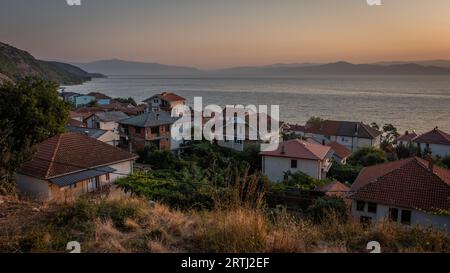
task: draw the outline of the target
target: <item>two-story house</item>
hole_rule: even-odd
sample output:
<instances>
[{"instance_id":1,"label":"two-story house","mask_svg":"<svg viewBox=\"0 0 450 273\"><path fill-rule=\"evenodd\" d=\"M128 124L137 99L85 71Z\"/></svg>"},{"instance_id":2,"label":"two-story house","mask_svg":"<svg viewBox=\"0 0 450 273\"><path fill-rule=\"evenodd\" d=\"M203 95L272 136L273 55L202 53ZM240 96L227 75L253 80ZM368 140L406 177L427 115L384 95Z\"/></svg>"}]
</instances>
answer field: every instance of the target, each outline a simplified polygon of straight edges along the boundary
<instances>
[{"instance_id":1,"label":"two-story house","mask_svg":"<svg viewBox=\"0 0 450 273\"><path fill-rule=\"evenodd\" d=\"M381 143L381 132L372 127L361 122L339 121L326 120L318 124L305 126L305 137L312 137L326 145L332 142L336 142L354 152L363 147L371 146L379 148Z\"/></svg>"},{"instance_id":2,"label":"two-story house","mask_svg":"<svg viewBox=\"0 0 450 273\"><path fill-rule=\"evenodd\" d=\"M126 147L132 151L138 151L149 145L153 145L162 150L172 150L171 126L177 120L166 112L149 112L141 115L119 121L120 127L120 141L122 147Z\"/></svg>"},{"instance_id":3,"label":"two-story house","mask_svg":"<svg viewBox=\"0 0 450 273\"><path fill-rule=\"evenodd\" d=\"M278 149L274 151L261 152L262 160L263 172L272 182L282 182L284 179L287 172L295 173L300 171L316 179L324 179L332 164L332 159L333 152L330 147L318 144L310 143L306 141L298 139L281 142Z\"/></svg>"},{"instance_id":4,"label":"two-story house","mask_svg":"<svg viewBox=\"0 0 450 273\"><path fill-rule=\"evenodd\" d=\"M172 112L172 109L179 105L185 105L186 103L186 99L176 94L168 92L164 92L160 94L157 94L145 100L144 99L144 103L148 104L148 106L147 111L151 112L164 111L170 113ZM175 117L176 116L183 113L175 113Z\"/></svg>"},{"instance_id":5,"label":"two-story house","mask_svg":"<svg viewBox=\"0 0 450 273\"><path fill-rule=\"evenodd\" d=\"M422 153L431 153L432 155L436 155L441 157L450 156L450 134L443 131L436 127L436 128L413 139L413 142L417 144Z\"/></svg>"},{"instance_id":6,"label":"two-story house","mask_svg":"<svg viewBox=\"0 0 450 273\"><path fill-rule=\"evenodd\" d=\"M450 171L433 165L431 158L424 160L416 157L406 159L364 168L360 173L350 190L349 198L353 200L352 205L352 214L355 218L364 223L375 223L381 221L391 221L407 225L417 225L442 229L450 231L450 217L439 212L450 209Z\"/></svg>"}]
</instances>

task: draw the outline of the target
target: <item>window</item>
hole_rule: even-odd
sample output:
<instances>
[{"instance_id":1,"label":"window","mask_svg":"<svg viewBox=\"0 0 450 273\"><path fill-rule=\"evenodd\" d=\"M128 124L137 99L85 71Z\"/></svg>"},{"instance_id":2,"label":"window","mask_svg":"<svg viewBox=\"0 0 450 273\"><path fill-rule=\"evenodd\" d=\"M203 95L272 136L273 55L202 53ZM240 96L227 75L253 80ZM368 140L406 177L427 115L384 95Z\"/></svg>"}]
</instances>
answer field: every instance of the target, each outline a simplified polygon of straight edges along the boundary
<instances>
[{"instance_id":1,"label":"window","mask_svg":"<svg viewBox=\"0 0 450 273\"><path fill-rule=\"evenodd\" d=\"M399 211L397 208L390 208L389 211L389 219L394 222L397 222L398 221L398 217Z\"/></svg>"},{"instance_id":2,"label":"window","mask_svg":"<svg viewBox=\"0 0 450 273\"><path fill-rule=\"evenodd\" d=\"M368 203L368 211L369 213L373 213L376 214L377 212L377 204L375 203Z\"/></svg>"},{"instance_id":3,"label":"window","mask_svg":"<svg viewBox=\"0 0 450 273\"><path fill-rule=\"evenodd\" d=\"M137 134L141 134L141 128L137 127L135 129L135 133Z\"/></svg>"},{"instance_id":4,"label":"window","mask_svg":"<svg viewBox=\"0 0 450 273\"><path fill-rule=\"evenodd\" d=\"M165 125L165 130L166 132L170 132L170 125Z\"/></svg>"},{"instance_id":5,"label":"window","mask_svg":"<svg viewBox=\"0 0 450 273\"><path fill-rule=\"evenodd\" d=\"M75 189L77 186L77 184L71 184L73 185L69 185L69 189Z\"/></svg>"},{"instance_id":6,"label":"window","mask_svg":"<svg viewBox=\"0 0 450 273\"><path fill-rule=\"evenodd\" d=\"M107 181L111 180L110 179L110 174L108 173L107 172L105 176Z\"/></svg>"},{"instance_id":7,"label":"window","mask_svg":"<svg viewBox=\"0 0 450 273\"><path fill-rule=\"evenodd\" d=\"M291 160L291 168L295 169L298 168L298 161L296 160Z\"/></svg>"},{"instance_id":8,"label":"window","mask_svg":"<svg viewBox=\"0 0 450 273\"><path fill-rule=\"evenodd\" d=\"M356 207L357 211L361 211L364 212L365 206L365 202L361 201L357 201Z\"/></svg>"},{"instance_id":9,"label":"window","mask_svg":"<svg viewBox=\"0 0 450 273\"><path fill-rule=\"evenodd\" d=\"M401 223L406 225L410 225L411 223L411 211L407 210L402 210L401 217Z\"/></svg>"},{"instance_id":10,"label":"window","mask_svg":"<svg viewBox=\"0 0 450 273\"><path fill-rule=\"evenodd\" d=\"M159 132L159 127L152 127L151 130L151 134L158 134Z\"/></svg>"}]
</instances>

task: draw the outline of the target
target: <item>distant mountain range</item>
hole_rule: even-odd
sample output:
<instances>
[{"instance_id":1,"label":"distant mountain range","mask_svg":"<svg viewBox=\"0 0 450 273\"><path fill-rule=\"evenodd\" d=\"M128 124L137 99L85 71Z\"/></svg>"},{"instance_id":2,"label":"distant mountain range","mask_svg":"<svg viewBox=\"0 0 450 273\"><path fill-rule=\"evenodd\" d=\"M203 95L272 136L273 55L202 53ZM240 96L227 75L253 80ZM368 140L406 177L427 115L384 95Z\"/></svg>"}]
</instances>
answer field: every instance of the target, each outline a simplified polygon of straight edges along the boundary
<instances>
[{"instance_id":1,"label":"distant mountain range","mask_svg":"<svg viewBox=\"0 0 450 273\"><path fill-rule=\"evenodd\" d=\"M376 65L391 65L408 64L412 63L421 65L426 66L433 66L446 68L450 68L450 61L446 60L426 60L424 61L413 61L415 62L399 61L383 62L373 63Z\"/></svg>"},{"instance_id":2,"label":"distant mountain range","mask_svg":"<svg viewBox=\"0 0 450 273\"><path fill-rule=\"evenodd\" d=\"M391 62L382 62L370 64L354 64L346 62L340 62L324 64L309 63L276 64L265 66L247 66L213 70L202 70L192 67L170 65L119 60L104 60L87 63L78 63L70 64L58 62L37 60L30 53L0 42L0 83L7 81L15 81L26 76L38 76L65 85L79 84L104 75L122 75L188 76L196 75L209 76L244 77L242 76L265 77L269 76L280 77L292 77L306 75L450 75L450 61L442 60L410 62L395 61Z\"/></svg>"},{"instance_id":3,"label":"distant mountain range","mask_svg":"<svg viewBox=\"0 0 450 273\"><path fill-rule=\"evenodd\" d=\"M354 64L346 62L340 62L325 64L310 63L276 64L265 66L245 66L214 70L202 70L192 67L177 66L154 63L133 62L121 60L106 60L83 64L77 63L76 65L89 72L97 72L108 75L146 75L153 76L172 75L176 76L187 75L229 76L288 76L315 75L450 75L450 61L425 61L421 63L400 62L369 64Z\"/></svg>"},{"instance_id":4,"label":"distant mountain range","mask_svg":"<svg viewBox=\"0 0 450 273\"><path fill-rule=\"evenodd\" d=\"M111 60L103 60L87 63L73 63L76 65L89 72L93 72L100 73L107 75L191 75L202 74L203 72L196 68L190 67L167 65L156 63L151 63L128 61L115 59Z\"/></svg>"},{"instance_id":5,"label":"distant mountain range","mask_svg":"<svg viewBox=\"0 0 450 273\"><path fill-rule=\"evenodd\" d=\"M30 53L0 42L0 83L8 81L14 81L27 76L35 76L44 78L55 82L59 84L71 85L78 84L88 81L96 77L102 77L103 75L95 73L89 73L73 65L59 62L45 61L39 60L33 57Z\"/></svg>"}]
</instances>

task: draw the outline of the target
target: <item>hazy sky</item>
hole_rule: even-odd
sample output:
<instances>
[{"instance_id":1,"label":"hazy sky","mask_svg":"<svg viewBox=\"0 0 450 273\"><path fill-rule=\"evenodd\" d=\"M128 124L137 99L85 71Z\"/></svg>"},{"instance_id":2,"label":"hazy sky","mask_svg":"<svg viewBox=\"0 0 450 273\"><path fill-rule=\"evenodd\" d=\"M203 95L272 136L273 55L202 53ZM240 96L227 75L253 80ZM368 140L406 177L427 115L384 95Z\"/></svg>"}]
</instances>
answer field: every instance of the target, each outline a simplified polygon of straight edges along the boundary
<instances>
[{"instance_id":1,"label":"hazy sky","mask_svg":"<svg viewBox=\"0 0 450 273\"><path fill-rule=\"evenodd\" d=\"M70 61L87 61L115 58L211 68L245 65L259 65L275 63L351 61L358 63L389 60L450 59L450 0L383 0L383 6L372 7L367 5L366 0L82 0L82 7L69 7L64 0L0 0L0 40L31 52L36 57L44 59Z\"/></svg>"}]
</instances>

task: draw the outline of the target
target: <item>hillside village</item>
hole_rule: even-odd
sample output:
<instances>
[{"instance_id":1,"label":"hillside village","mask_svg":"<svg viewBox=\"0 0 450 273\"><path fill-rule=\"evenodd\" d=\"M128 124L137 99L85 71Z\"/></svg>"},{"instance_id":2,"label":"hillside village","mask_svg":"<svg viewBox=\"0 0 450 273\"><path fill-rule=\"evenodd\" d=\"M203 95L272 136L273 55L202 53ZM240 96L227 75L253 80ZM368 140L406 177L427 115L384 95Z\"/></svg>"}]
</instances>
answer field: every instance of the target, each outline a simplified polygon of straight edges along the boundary
<instances>
[{"instance_id":1,"label":"hillside village","mask_svg":"<svg viewBox=\"0 0 450 273\"><path fill-rule=\"evenodd\" d=\"M15 181L20 198L46 203L63 203L80 197L101 194L119 189L129 194L165 204L178 209L204 208L213 207L217 197L196 184L214 180L224 189L231 183L223 180L231 174L243 177L241 182L232 182L231 187L241 185L246 193L239 198L247 201L260 202L259 192L267 196L267 206L273 208L282 206L291 211L303 214L314 209L315 217L325 217L331 210L350 215L357 224L368 225L389 222L405 227L415 227L445 232L450 232L450 135L436 127L427 132L419 133L410 131L400 135L392 124L381 126L354 121L323 120L314 116L305 125L280 122L280 136L283 140L275 151L258 151L259 143L247 138L221 141L195 141L175 140L171 135L172 126L180 118L180 113L171 114L176 105L187 105L186 99L177 94L166 92L151 96L138 105L133 99L112 98L102 93L77 94L62 91L58 94L60 100L73 106L64 132L50 137L38 144L31 158L16 170ZM239 121L248 129L249 116ZM247 183L251 176L256 181L254 187Z\"/></svg>"},{"instance_id":2,"label":"hillside village","mask_svg":"<svg viewBox=\"0 0 450 273\"><path fill-rule=\"evenodd\" d=\"M176 104L186 105L186 99L176 94L167 92L155 95L145 100L143 104L121 103L101 93L92 93L85 95L62 92L60 98L73 104L75 110L70 113L71 117L67 127L68 132L54 137L39 145L38 152L33 159L18 171L17 183L22 192L49 200L57 197L44 189L46 183L50 189L54 186L65 187L63 193L70 196L72 191L80 193L93 191L114 182L118 178L133 173L133 162L138 158L130 153L140 152L147 146L151 145L162 151L171 151L178 154L182 148L171 136L171 127L177 118L171 116L171 111ZM364 167L354 181L332 181L346 184L348 193L345 197L353 200L352 214L364 222L374 222L387 218L412 225L421 224L445 228L450 226L450 218L433 216L433 210L449 210L450 184L450 172L444 168L434 164L432 155L442 158L450 156L450 134L435 128L420 135L406 132L384 147L386 151L398 147L416 146L423 159L411 154L410 158ZM326 180L334 162L345 166L349 157L365 147L381 148L383 133L376 128L360 122L323 120L315 124L300 125L282 124L282 134L290 137L279 145L278 150L271 152L261 152L262 172L273 182L283 183L287 173L302 172L317 180ZM222 142L217 144L243 152L247 140L235 139L234 144L243 144L238 148ZM60 167L65 171L52 173L52 169L65 162L81 166L76 169ZM95 154L96 158L106 159L105 162L90 161L86 155L96 148L99 144L99 150ZM53 156L44 164L40 153ZM389 176L395 177L397 172L407 174L391 180L387 180ZM36 182L32 178L41 178L42 187L38 187ZM125 166L114 166L121 161L126 162ZM115 149L99 143L101 142L120 149ZM380 195L378 187L385 191ZM30 168L28 164L40 166ZM78 144L72 148L71 143ZM62 184L54 181L65 181ZM41 172L48 176L40 176ZM78 163L77 158L83 159ZM106 169L96 170L100 167Z\"/></svg>"}]
</instances>

